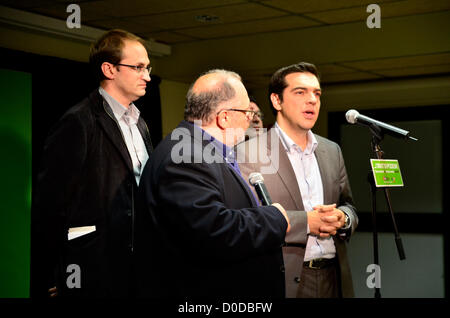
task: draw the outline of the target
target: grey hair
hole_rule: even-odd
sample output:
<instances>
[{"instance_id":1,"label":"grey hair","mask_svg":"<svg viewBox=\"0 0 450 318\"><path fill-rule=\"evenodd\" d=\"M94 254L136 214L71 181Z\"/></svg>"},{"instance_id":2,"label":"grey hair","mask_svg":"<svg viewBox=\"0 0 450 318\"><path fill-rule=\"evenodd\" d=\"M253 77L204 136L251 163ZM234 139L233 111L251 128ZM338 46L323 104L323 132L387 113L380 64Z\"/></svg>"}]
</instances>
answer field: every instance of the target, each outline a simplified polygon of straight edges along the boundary
<instances>
[{"instance_id":1,"label":"grey hair","mask_svg":"<svg viewBox=\"0 0 450 318\"><path fill-rule=\"evenodd\" d=\"M186 101L185 105L184 118L189 121L200 120L205 123L210 123L216 110L218 105L233 98L236 94L235 90L227 80L232 77L242 82L240 75L234 72L222 69L213 69L201 74L197 79L190 87L186 96ZM223 78L216 88L196 93L193 91L193 87L199 78L210 74L222 74Z\"/></svg>"}]
</instances>

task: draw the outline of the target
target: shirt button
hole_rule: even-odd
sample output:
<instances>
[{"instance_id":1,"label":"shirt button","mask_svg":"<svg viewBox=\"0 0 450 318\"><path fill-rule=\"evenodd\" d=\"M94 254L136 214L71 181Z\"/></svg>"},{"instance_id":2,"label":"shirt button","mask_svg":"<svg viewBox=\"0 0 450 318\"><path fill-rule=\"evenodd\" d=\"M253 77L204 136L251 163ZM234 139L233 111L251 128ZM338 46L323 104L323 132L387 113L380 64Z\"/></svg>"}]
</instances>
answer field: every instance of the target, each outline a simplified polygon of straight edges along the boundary
<instances>
[{"instance_id":1,"label":"shirt button","mask_svg":"<svg viewBox=\"0 0 450 318\"><path fill-rule=\"evenodd\" d=\"M300 278L299 277L295 277L294 280L296 283L300 283Z\"/></svg>"}]
</instances>

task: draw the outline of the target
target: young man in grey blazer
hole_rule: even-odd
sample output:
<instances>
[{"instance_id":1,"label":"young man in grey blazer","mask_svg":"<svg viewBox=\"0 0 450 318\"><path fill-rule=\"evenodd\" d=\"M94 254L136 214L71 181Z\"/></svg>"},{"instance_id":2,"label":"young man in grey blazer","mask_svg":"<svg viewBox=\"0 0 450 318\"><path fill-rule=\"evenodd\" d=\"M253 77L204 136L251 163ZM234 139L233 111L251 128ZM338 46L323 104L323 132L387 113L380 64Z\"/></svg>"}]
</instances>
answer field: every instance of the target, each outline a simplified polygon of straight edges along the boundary
<instances>
[{"instance_id":1,"label":"young man in grey blazer","mask_svg":"<svg viewBox=\"0 0 450 318\"><path fill-rule=\"evenodd\" d=\"M319 115L321 90L316 66L303 62L282 68L275 72L270 80L269 93L271 105L276 115L276 124L268 132L239 145L240 168L246 180L252 172L259 172L263 175L267 189L273 201L278 202L288 211L292 231L286 236L286 242L283 251L285 266L286 296L290 298L307 298L354 297L351 275L346 252L346 243L358 224L358 219L353 203L351 191L341 150L335 142L311 133Z\"/></svg>"}]
</instances>

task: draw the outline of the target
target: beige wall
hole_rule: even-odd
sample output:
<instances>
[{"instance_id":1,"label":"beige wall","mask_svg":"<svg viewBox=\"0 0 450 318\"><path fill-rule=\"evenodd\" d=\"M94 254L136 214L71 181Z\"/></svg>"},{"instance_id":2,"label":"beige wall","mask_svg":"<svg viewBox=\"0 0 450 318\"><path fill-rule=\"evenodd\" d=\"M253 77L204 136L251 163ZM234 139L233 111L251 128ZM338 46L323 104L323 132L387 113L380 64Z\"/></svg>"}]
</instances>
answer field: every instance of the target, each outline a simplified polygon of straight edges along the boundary
<instances>
[{"instance_id":1,"label":"beige wall","mask_svg":"<svg viewBox=\"0 0 450 318\"><path fill-rule=\"evenodd\" d=\"M172 131L184 117L184 111L185 97L187 92L189 88L189 84L173 81L166 80L162 80L160 87L161 107L162 119L162 123L163 137Z\"/></svg>"}]
</instances>

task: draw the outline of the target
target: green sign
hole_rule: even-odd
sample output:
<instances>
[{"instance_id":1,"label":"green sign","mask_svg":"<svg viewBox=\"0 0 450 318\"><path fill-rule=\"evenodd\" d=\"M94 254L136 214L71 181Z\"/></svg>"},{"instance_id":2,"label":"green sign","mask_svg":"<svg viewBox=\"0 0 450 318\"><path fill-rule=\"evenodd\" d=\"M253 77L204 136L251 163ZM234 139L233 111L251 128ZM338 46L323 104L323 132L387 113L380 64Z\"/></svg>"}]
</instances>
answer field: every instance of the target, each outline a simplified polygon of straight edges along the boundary
<instances>
[{"instance_id":1,"label":"green sign","mask_svg":"<svg viewBox=\"0 0 450 318\"><path fill-rule=\"evenodd\" d=\"M398 160L388 159L370 159L372 170L374 177L376 187L400 187L404 186L402 177L399 165Z\"/></svg>"}]
</instances>

